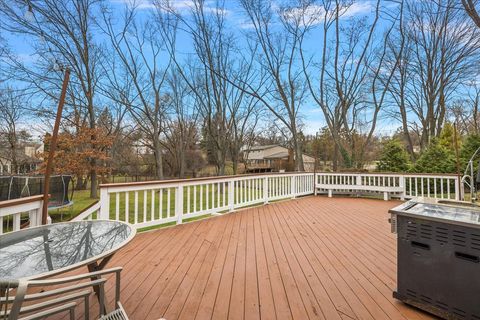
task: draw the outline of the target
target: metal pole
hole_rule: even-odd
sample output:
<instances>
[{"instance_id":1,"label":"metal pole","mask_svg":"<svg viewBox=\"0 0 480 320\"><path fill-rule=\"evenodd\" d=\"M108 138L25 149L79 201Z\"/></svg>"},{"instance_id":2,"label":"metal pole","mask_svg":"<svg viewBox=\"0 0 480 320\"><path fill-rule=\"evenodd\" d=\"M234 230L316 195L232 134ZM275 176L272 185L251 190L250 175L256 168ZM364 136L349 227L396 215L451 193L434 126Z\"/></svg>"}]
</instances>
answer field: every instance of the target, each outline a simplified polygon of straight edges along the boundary
<instances>
[{"instance_id":1,"label":"metal pole","mask_svg":"<svg viewBox=\"0 0 480 320\"><path fill-rule=\"evenodd\" d=\"M457 128L456 123L455 121L453 125L454 133L454 144L456 160L456 170L458 181L459 199L463 201L463 197L461 185L460 163L459 154L459 150L457 134Z\"/></svg>"},{"instance_id":2,"label":"metal pole","mask_svg":"<svg viewBox=\"0 0 480 320\"><path fill-rule=\"evenodd\" d=\"M50 178L52 170L54 155L57 143L58 134L60 122L64 105L67 87L69 81L70 73L70 69L67 67L65 71L61 94L57 110L56 118L52 135L49 148L48 156L45 173L44 182L43 204L42 211L42 223L43 225L47 224L48 212L49 191L50 185Z\"/></svg>"}]
</instances>

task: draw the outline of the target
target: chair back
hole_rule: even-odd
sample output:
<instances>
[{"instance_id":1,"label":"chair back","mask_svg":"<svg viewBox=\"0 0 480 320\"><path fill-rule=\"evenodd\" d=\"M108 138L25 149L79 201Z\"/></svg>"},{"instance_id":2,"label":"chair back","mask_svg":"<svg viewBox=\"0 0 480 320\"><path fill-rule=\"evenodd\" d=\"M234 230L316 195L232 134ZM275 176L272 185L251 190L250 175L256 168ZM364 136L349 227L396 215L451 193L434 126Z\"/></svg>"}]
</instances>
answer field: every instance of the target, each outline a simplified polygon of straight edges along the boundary
<instances>
[{"instance_id":1,"label":"chair back","mask_svg":"<svg viewBox=\"0 0 480 320\"><path fill-rule=\"evenodd\" d=\"M104 285L107 279L100 276L115 273L116 290L115 291L115 308L117 308L119 302L120 282L120 273L123 268L113 268L69 277L55 279L43 280L18 281L0 280L0 320L21 320L24 315L29 319L41 319L56 314L67 312L71 320L75 320L75 313L78 302L83 301L84 305L84 318L88 320L90 311L90 297L94 290L97 296L99 308L98 317L106 314L105 297ZM33 290L29 293L29 288L36 288L41 287L42 290Z\"/></svg>"}]
</instances>

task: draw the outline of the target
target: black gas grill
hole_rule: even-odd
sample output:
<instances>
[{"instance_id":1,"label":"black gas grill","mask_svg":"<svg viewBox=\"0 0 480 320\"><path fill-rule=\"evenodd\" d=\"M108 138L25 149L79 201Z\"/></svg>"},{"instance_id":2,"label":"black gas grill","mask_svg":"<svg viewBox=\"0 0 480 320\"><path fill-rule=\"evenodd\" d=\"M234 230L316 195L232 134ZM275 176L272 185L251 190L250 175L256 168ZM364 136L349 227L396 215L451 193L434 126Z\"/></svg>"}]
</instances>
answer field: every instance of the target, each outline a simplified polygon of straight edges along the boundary
<instances>
[{"instance_id":1,"label":"black gas grill","mask_svg":"<svg viewBox=\"0 0 480 320\"><path fill-rule=\"evenodd\" d=\"M480 210L452 205L446 205L411 201L391 210L392 231L398 233L398 268L397 289L394 293L395 298L446 319L469 319L480 320Z\"/></svg>"}]
</instances>

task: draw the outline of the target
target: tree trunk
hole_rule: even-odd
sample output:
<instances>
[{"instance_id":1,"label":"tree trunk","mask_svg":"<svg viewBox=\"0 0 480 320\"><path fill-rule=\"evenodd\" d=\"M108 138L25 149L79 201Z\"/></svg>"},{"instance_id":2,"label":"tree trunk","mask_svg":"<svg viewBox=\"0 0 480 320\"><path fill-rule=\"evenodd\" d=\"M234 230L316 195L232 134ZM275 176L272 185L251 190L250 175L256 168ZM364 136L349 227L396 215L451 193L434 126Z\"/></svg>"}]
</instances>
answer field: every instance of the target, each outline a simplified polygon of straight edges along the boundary
<instances>
[{"instance_id":1,"label":"tree trunk","mask_svg":"<svg viewBox=\"0 0 480 320\"><path fill-rule=\"evenodd\" d=\"M96 159L92 159L91 162L92 168L90 171L91 186L90 189L90 198L97 198L97 173L94 166L96 161L94 160Z\"/></svg>"},{"instance_id":2,"label":"tree trunk","mask_svg":"<svg viewBox=\"0 0 480 320\"><path fill-rule=\"evenodd\" d=\"M238 154L236 150L234 150L231 152L232 158L232 163L233 175L234 175L238 174L238 170L239 158Z\"/></svg>"},{"instance_id":3,"label":"tree trunk","mask_svg":"<svg viewBox=\"0 0 480 320\"><path fill-rule=\"evenodd\" d=\"M337 172L338 170L338 160L339 148L337 143L335 143L334 146L334 150L332 162L332 168L334 172Z\"/></svg>"},{"instance_id":4,"label":"tree trunk","mask_svg":"<svg viewBox=\"0 0 480 320\"><path fill-rule=\"evenodd\" d=\"M301 172L305 171L304 168L303 158L302 147L300 143L299 143L297 139L294 139L295 155L295 170Z\"/></svg>"},{"instance_id":5,"label":"tree trunk","mask_svg":"<svg viewBox=\"0 0 480 320\"><path fill-rule=\"evenodd\" d=\"M185 151L183 148L180 150L179 161L179 176L180 178L184 178L185 176L185 165L186 167L185 160Z\"/></svg>"},{"instance_id":6,"label":"tree trunk","mask_svg":"<svg viewBox=\"0 0 480 320\"><path fill-rule=\"evenodd\" d=\"M155 167L155 178L160 180L164 178L163 173L163 159L160 141L158 136L156 137L155 137L153 142L154 146Z\"/></svg>"},{"instance_id":7,"label":"tree trunk","mask_svg":"<svg viewBox=\"0 0 480 320\"><path fill-rule=\"evenodd\" d=\"M238 160L234 159L233 158L232 163L233 175L239 174L238 173Z\"/></svg>"},{"instance_id":8,"label":"tree trunk","mask_svg":"<svg viewBox=\"0 0 480 320\"><path fill-rule=\"evenodd\" d=\"M80 174L79 176L78 174L75 188L75 190L82 190L84 186L83 178Z\"/></svg>"},{"instance_id":9,"label":"tree trunk","mask_svg":"<svg viewBox=\"0 0 480 320\"><path fill-rule=\"evenodd\" d=\"M222 150L217 150L217 168L218 172L217 172L219 176L221 176L225 175L225 158L222 152Z\"/></svg>"}]
</instances>

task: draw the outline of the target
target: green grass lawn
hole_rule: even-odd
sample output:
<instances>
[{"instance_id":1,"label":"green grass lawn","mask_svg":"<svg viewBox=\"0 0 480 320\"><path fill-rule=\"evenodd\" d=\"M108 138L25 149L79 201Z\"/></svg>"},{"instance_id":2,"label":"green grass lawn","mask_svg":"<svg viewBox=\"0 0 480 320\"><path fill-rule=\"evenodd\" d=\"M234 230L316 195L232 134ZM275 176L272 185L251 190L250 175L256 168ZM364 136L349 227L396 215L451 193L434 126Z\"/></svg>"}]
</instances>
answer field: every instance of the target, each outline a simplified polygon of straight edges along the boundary
<instances>
[{"instance_id":1,"label":"green grass lawn","mask_svg":"<svg viewBox=\"0 0 480 320\"><path fill-rule=\"evenodd\" d=\"M153 194L151 190L137 192L137 201L135 201L135 191L128 192L128 203L127 201L127 192L118 193L118 210L117 207L117 193L110 194L110 218L125 221L132 223L140 223L144 221L156 220L175 216L175 188L164 189L155 190ZM211 184L207 193L206 185L201 188L198 185L195 191L193 187L184 189L183 200L183 210L184 214L214 208L225 207L228 203L228 195L223 196L223 188L227 188L227 184L223 185ZM50 214L54 222L65 221L69 220L77 215L98 200L89 198L89 190L78 190L74 192L73 201L73 205L63 208L50 210ZM238 188L238 192L234 192L234 202L237 203L242 197L241 193L244 192L243 197L250 193L253 199L261 199L263 196L263 188L260 183L257 188L248 185ZM128 219L126 216L127 206L128 204ZM154 199L152 212L152 196ZM187 203L188 199L190 204L188 208ZM160 206L160 197L161 199L161 209ZM197 217L190 219L199 219ZM289 187L287 184L287 191ZM135 209L135 202L137 205Z\"/></svg>"},{"instance_id":2,"label":"green grass lawn","mask_svg":"<svg viewBox=\"0 0 480 320\"><path fill-rule=\"evenodd\" d=\"M67 221L74 217L94 203L98 201L98 199L94 199L90 198L90 190L76 190L73 194L73 204L69 206L58 209L53 209L49 211L51 217L54 222Z\"/></svg>"},{"instance_id":3,"label":"green grass lawn","mask_svg":"<svg viewBox=\"0 0 480 320\"><path fill-rule=\"evenodd\" d=\"M128 203L127 201L127 192L118 193L118 210L117 207L117 194L111 194L110 199L110 217L115 220L118 214L119 220L134 223L140 223L144 221L157 220L161 218L167 218L175 216L175 188L154 190L153 196L151 189L146 192L138 190L136 202L135 199L135 192L128 192ZM183 195L183 213L186 214L214 208L220 208L228 205L228 195L223 196L223 186L215 185L209 185L208 194L206 187L200 188L185 188ZM252 188L244 187L239 190L239 192L248 192L252 191L258 198L262 197L262 189L256 190ZM237 193L234 194L235 204L237 201ZM128 220L126 217L127 205L128 204ZM170 196L167 194L170 190ZM152 201L153 203L153 212L152 209ZM137 201L137 206L134 206Z\"/></svg>"}]
</instances>

